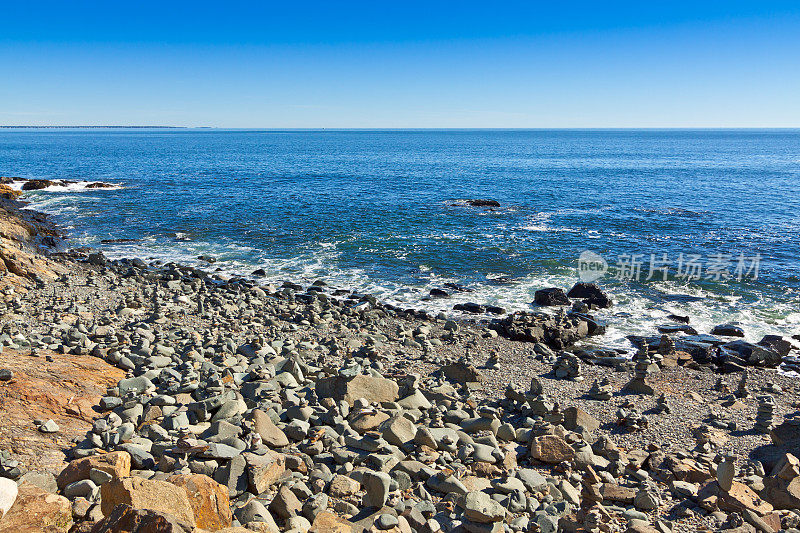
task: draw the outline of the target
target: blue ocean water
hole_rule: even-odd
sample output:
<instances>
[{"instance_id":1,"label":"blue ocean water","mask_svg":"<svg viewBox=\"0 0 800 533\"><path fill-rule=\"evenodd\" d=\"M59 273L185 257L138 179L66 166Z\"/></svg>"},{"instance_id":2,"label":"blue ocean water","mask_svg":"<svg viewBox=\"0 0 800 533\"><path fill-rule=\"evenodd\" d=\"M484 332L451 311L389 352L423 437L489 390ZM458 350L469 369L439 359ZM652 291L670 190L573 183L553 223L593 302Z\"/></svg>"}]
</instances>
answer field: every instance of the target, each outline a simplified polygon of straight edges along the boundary
<instances>
[{"instance_id":1,"label":"blue ocean water","mask_svg":"<svg viewBox=\"0 0 800 533\"><path fill-rule=\"evenodd\" d=\"M800 334L800 130L499 130L259 131L199 129L121 130L0 130L0 176L116 182L118 190L46 190L28 194L34 208L54 214L71 235L73 244L99 246L112 256L139 256L199 264L198 255L215 255L223 274L245 274L264 267L267 281L289 280L307 283L318 278L405 305L450 311L456 302L469 301L530 310L534 291L547 286L570 287L578 278L578 256L587 249L601 255L613 268L600 282L619 304L605 314L613 327L604 342L621 344L628 333L648 333L670 313L689 314L698 330L707 331L715 323L739 321L753 340L765 333ZM471 290L444 300L425 300L430 289L454 282ZM641 280L615 279L613 266L625 266L630 256L641 262ZM664 282L659 274L646 282L652 254L670 264L670 279ZM682 253L685 265L701 264L701 279L678 278L678 261ZM460 200L484 197L500 201L500 208L470 207ZM131 244L100 244L101 239L137 239ZM710 263L719 276L705 276Z\"/></svg>"}]
</instances>

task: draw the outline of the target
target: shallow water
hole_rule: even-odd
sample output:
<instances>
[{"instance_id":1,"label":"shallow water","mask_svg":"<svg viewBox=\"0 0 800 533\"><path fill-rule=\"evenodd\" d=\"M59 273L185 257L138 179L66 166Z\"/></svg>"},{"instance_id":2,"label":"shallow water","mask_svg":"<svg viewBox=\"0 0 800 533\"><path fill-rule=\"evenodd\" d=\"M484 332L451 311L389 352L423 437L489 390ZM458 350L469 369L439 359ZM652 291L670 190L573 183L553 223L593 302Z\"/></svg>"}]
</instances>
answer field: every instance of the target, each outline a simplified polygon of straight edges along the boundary
<instances>
[{"instance_id":1,"label":"shallow water","mask_svg":"<svg viewBox=\"0 0 800 533\"><path fill-rule=\"evenodd\" d=\"M0 175L84 181L109 181L124 187L116 191L70 187L29 193L33 207L53 214L70 231L74 245L98 245L113 257L136 255L195 263L200 254L215 256L224 273L247 273L265 268L268 280L310 281L319 278L405 305L448 310L459 301L490 303L512 309L530 309L534 291L547 286L570 287L578 278L578 256L585 250L595 251L614 268L623 254L641 254L642 280L600 278L618 303L608 314L612 327L604 342L622 345L627 333L648 333L671 312L691 315L693 325L702 333L718 322L740 321L752 340L765 333L800 334L800 130L747 130L361 131L172 130L0 130ZM697 254L702 270L700 281L676 278L679 255ZM716 254L730 254L729 279L705 279L708 263ZM651 254L668 257L670 281L646 281ZM456 282L475 292L454 294L452 299L424 301L429 289ZM458 201L471 198L492 198L502 203L498 209L471 207ZM760 255L757 271L736 280L737 260L743 256L748 267ZM138 239L134 244L102 245L101 239ZM701 298L690 302L682 294Z\"/></svg>"}]
</instances>

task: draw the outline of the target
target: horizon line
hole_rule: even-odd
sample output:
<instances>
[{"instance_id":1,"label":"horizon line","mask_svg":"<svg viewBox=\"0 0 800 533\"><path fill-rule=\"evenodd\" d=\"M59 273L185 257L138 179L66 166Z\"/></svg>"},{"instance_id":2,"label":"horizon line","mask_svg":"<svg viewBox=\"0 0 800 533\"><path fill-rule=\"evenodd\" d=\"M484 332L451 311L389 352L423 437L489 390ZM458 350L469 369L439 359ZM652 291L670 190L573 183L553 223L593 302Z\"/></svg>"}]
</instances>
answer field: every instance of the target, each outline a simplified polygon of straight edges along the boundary
<instances>
[{"instance_id":1,"label":"horizon line","mask_svg":"<svg viewBox=\"0 0 800 533\"><path fill-rule=\"evenodd\" d=\"M470 127L438 127L430 126L416 127L412 126L402 127L328 127L324 126L310 127L253 126L249 127L203 126L168 125L0 125L0 129L192 129L215 130L264 131L317 131L328 130L351 131L389 131L420 130L441 131L445 130L460 131L492 130L521 131L572 130L799 130L800 126L565 126L543 127L514 127L492 126Z\"/></svg>"}]
</instances>

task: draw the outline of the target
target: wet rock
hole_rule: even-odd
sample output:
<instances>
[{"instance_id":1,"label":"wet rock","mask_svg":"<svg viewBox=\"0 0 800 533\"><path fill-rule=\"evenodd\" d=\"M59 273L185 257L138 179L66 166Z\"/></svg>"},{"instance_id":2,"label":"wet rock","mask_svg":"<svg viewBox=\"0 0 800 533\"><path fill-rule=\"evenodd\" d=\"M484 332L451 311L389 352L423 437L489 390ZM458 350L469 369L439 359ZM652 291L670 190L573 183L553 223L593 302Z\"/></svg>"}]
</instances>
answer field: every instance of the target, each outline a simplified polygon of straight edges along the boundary
<instances>
[{"instance_id":1,"label":"wet rock","mask_svg":"<svg viewBox=\"0 0 800 533\"><path fill-rule=\"evenodd\" d=\"M535 303L541 306L568 306L572 304L569 298L561 288L547 288L545 289L537 290L534 295L534 299Z\"/></svg>"}]
</instances>

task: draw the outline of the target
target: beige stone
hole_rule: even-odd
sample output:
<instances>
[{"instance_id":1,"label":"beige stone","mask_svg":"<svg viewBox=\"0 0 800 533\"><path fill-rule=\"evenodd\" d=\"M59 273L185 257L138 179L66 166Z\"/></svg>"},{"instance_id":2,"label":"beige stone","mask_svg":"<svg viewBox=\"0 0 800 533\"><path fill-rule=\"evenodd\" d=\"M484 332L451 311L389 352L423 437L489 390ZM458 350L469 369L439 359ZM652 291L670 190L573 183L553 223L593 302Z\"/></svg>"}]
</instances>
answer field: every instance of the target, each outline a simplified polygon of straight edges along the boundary
<instances>
[{"instance_id":1,"label":"beige stone","mask_svg":"<svg viewBox=\"0 0 800 533\"><path fill-rule=\"evenodd\" d=\"M61 472L57 478L57 485L60 490L72 483L80 480L89 479L89 474L92 468L106 472L116 478L129 477L131 468L131 457L127 451L117 451L108 453L95 455L75 460L69 463Z\"/></svg>"},{"instance_id":2,"label":"beige stone","mask_svg":"<svg viewBox=\"0 0 800 533\"><path fill-rule=\"evenodd\" d=\"M216 531L230 526L232 522L232 515L228 488L221 485L206 475L200 474L172 475L167 481L186 490L195 518L197 527L212 531Z\"/></svg>"},{"instance_id":3,"label":"beige stone","mask_svg":"<svg viewBox=\"0 0 800 533\"><path fill-rule=\"evenodd\" d=\"M563 461L570 461L574 459L575 455L574 449L562 438L556 435L544 435L535 438L531 444L530 453L533 458L545 463L552 464L557 464Z\"/></svg>"},{"instance_id":4,"label":"beige stone","mask_svg":"<svg viewBox=\"0 0 800 533\"><path fill-rule=\"evenodd\" d=\"M120 504L125 504L137 509L148 509L154 511L173 515L178 519L196 526L194 513L186 489L165 481L151 480L134 477L112 479L101 486L101 508L104 516L109 516L116 506Z\"/></svg>"},{"instance_id":5,"label":"beige stone","mask_svg":"<svg viewBox=\"0 0 800 533\"><path fill-rule=\"evenodd\" d=\"M34 485L27 483L19 486L15 502L0 521L0 533L65 533L69 531L72 525L72 507L69 501L65 497L49 493Z\"/></svg>"}]
</instances>

